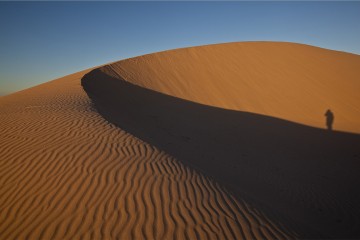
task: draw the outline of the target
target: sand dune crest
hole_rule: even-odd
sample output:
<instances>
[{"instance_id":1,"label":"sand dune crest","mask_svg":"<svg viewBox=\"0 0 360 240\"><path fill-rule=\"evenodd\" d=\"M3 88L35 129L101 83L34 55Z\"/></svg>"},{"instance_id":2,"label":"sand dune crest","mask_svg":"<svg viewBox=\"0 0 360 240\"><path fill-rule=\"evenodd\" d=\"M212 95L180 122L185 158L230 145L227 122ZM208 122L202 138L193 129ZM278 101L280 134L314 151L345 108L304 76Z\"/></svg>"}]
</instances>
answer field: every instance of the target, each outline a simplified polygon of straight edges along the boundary
<instances>
[{"instance_id":1,"label":"sand dune crest","mask_svg":"<svg viewBox=\"0 0 360 240\"><path fill-rule=\"evenodd\" d=\"M330 107L335 115L334 129L342 131L360 133L360 110L358 106L360 101L360 80L360 56L348 53L333 51L301 44L269 42L244 42L212 45L174 50L146 55L113 63L102 70L114 77L120 76L125 80L142 87L184 99L212 106L228 109L261 114L325 129L325 122L324 113Z\"/></svg>"}]
</instances>

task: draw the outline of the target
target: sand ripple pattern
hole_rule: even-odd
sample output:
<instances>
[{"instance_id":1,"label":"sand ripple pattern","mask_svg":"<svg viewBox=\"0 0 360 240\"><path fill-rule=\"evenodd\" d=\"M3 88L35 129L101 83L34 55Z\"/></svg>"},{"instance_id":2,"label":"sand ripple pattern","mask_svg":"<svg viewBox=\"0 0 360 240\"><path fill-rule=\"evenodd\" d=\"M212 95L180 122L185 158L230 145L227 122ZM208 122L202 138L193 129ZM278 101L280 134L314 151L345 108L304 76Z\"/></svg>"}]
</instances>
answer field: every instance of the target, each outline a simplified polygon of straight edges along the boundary
<instances>
[{"instance_id":1,"label":"sand ripple pattern","mask_svg":"<svg viewBox=\"0 0 360 240\"><path fill-rule=\"evenodd\" d=\"M240 202L213 180L183 165L170 156L107 122L94 110L89 99L81 87L79 82L84 72L65 77L0 99L0 239L288 239L291 235L244 201Z\"/></svg>"}]
</instances>

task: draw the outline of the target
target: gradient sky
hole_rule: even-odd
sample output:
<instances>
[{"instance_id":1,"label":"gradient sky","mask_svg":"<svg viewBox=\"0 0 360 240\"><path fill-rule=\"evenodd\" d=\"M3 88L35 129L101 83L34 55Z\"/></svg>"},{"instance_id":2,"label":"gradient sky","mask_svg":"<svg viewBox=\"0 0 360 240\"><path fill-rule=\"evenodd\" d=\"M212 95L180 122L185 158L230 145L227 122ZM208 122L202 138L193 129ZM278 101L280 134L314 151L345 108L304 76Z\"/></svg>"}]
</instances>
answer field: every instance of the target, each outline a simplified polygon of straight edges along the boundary
<instances>
[{"instance_id":1,"label":"gradient sky","mask_svg":"<svg viewBox=\"0 0 360 240\"><path fill-rule=\"evenodd\" d=\"M303 43L338 50L360 54L360 2L0 2L0 96L91 67L143 54L176 48L224 42L247 41L283 41Z\"/></svg>"}]
</instances>

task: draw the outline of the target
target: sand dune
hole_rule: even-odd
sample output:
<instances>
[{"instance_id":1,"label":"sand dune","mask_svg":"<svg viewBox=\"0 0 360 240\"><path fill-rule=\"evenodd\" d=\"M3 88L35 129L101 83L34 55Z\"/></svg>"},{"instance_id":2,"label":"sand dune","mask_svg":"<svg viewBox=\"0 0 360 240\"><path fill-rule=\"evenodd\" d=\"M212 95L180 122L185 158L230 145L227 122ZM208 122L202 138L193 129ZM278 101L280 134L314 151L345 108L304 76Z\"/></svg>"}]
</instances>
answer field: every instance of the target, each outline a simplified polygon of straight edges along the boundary
<instances>
[{"instance_id":1,"label":"sand dune","mask_svg":"<svg viewBox=\"0 0 360 240\"><path fill-rule=\"evenodd\" d=\"M302 45L286 43L234 43L168 51L121 61L92 71L83 78L83 86L104 117L132 134L168 153L189 166L203 172L225 185L240 199L246 198L269 214L278 213L282 216L274 217L302 237L359 237L360 213L359 169L360 165L360 138L358 134L324 130L325 123L324 112L330 105L335 113L335 129L358 133L359 127L359 77L359 56Z\"/></svg>"},{"instance_id":2,"label":"sand dune","mask_svg":"<svg viewBox=\"0 0 360 240\"><path fill-rule=\"evenodd\" d=\"M166 153L109 123L97 113L80 84L80 79L87 71L83 71L18 93L3 97L0 102L0 222L0 239L266 239L284 239L295 235L281 226L279 222L270 219L254 206L241 199L236 198L214 180L182 164Z\"/></svg>"},{"instance_id":3,"label":"sand dune","mask_svg":"<svg viewBox=\"0 0 360 240\"><path fill-rule=\"evenodd\" d=\"M319 237L360 237L359 177L360 157L359 96L360 56L291 43L231 43L162 52L125 60L98 68L79 72L24 91L0 98L0 239L279 239ZM345 132L324 130L324 111L330 107L335 114L334 128Z\"/></svg>"},{"instance_id":4,"label":"sand dune","mask_svg":"<svg viewBox=\"0 0 360 240\"><path fill-rule=\"evenodd\" d=\"M256 42L234 43L214 45L176 50L141 56L116 63L104 68L105 72L114 77L120 75L123 79L139 86L184 99L212 106L228 109L261 114L321 128L325 128L324 115L326 109L331 108L335 115L334 129L345 131L360 133L360 93L360 56L342 52L338 52L305 45L290 43Z\"/></svg>"}]
</instances>

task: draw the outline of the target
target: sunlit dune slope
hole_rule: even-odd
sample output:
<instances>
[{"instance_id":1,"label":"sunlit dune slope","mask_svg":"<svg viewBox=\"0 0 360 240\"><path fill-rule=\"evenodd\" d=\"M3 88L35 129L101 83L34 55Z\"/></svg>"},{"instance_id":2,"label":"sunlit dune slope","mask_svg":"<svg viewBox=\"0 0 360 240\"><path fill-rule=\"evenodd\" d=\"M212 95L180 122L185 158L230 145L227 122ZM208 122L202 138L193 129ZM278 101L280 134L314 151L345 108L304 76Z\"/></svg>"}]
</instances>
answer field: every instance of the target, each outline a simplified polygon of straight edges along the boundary
<instances>
[{"instance_id":1,"label":"sunlit dune slope","mask_svg":"<svg viewBox=\"0 0 360 240\"><path fill-rule=\"evenodd\" d=\"M80 84L80 80L88 70L0 98L0 239L95 239L255 239L287 239L296 235L285 230L276 218L270 218L265 215L254 205L232 195L220 184L208 177L184 165L158 148L139 139L108 122L96 111Z\"/></svg>"},{"instance_id":2,"label":"sunlit dune slope","mask_svg":"<svg viewBox=\"0 0 360 240\"><path fill-rule=\"evenodd\" d=\"M360 134L359 122L360 57L352 54L337 52L299 44L258 42L260 43L232 43L181 49L151 54L121 61L91 71L82 78L82 85L102 116L122 129L165 152L186 165L201 172L227 187L238 200L246 199L301 238L360 238L360 190ZM324 113L330 107L335 115L334 131L326 131Z\"/></svg>"},{"instance_id":3,"label":"sunlit dune slope","mask_svg":"<svg viewBox=\"0 0 360 240\"><path fill-rule=\"evenodd\" d=\"M111 64L108 71L111 74L118 74L127 81L137 85L177 97L212 106L261 114L280 118L312 126L325 128L324 113L329 107L334 113L335 117L334 128L338 130L360 133L360 56L347 53L328 50L311 46L291 43L259 42L245 42L213 45L175 50L146 55Z\"/></svg>"}]
</instances>

